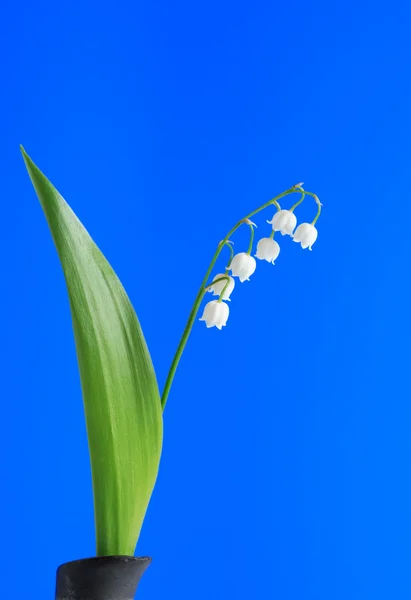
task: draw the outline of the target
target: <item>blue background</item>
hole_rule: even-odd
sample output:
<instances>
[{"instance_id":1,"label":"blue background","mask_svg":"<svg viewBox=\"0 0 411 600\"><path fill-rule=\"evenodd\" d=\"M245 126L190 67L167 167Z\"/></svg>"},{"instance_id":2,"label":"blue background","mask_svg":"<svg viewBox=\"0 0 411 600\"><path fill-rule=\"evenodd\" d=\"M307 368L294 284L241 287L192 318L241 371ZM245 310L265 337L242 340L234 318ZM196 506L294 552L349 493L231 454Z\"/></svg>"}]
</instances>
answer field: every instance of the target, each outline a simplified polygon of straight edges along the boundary
<instances>
[{"instance_id":1,"label":"blue background","mask_svg":"<svg viewBox=\"0 0 411 600\"><path fill-rule=\"evenodd\" d=\"M62 272L44 219L17 148L21 142L73 207L120 276L136 308L162 385L192 302L216 244L239 218L300 180L321 198L325 207L318 223L319 237L311 253L281 236L282 251L275 267L260 263L250 282L235 286L228 325L221 333L197 323L180 366L165 414L165 442L160 473L137 551L155 558L139 589L139 598L219 599L280 598L286 600L409 598L411 593L411 415L409 387L410 309L409 188L411 148L409 7L407 2L239 2L138 1L58 3L22 1L5 5L0 26L1 80L1 228L3 344L1 543L2 597L53 598L55 569L60 562L94 554L92 497L85 428L68 303ZM313 219L316 205L308 198L296 213L300 221ZM268 234L271 210L257 218L259 237ZM236 251L246 248L248 231L240 231L235 238ZM16 597L15 580L22 582Z\"/></svg>"}]
</instances>

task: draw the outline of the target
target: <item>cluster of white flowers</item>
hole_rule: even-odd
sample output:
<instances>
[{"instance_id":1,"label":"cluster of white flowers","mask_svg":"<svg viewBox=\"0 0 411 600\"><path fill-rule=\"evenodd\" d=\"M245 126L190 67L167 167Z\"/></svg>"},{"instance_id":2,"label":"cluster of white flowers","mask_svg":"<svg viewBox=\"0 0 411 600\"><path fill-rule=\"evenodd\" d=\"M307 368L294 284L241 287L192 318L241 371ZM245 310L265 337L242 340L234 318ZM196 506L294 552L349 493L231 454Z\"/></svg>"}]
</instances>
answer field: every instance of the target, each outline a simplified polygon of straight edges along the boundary
<instances>
[{"instance_id":1,"label":"cluster of white flowers","mask_svg":"<svg viewBox=\"0 0 411 600\"><path fill-rule=\"evenodd\" d=\"M211 285L205 286L207 290L220 298L207 303L202 316L200 320L205 322L207 328L216 327L220 330L225 326L229 315L229 308L225 301L230 301L230 296L235 286L234 277L238 277L241 282L248 281L256 269L256 259L250 254L253 240L255 224L247 218L240 223L247 223L252 229L252 234L249 251L239 253L233 256L225 272L215 276ZM296 230L297 219L293 211L294 206L291 210L278 209L269 223L272 227L272 232L270 237L261 238L258 242L255 255L258 259L267 261L273 265L280 252L280 245L273 239L275 232L279 231L283 236L288 235L296 242L301 244L302 248L312 250L312 246L317 239L318 233L314 224L318 217L311 223L301 223ZM295 188L304 193L299 183ZM317 197L315 198L320 210L321 205Z\"/></svg>"},{"instance_id":2,"label":"cluster of white flowers","mask_svg":"<svg viewBox=\"0 0 411 600\"><path fill-rule=\"evenodd\" d=\"M305 223L300 224L294 232L297 222L296 216L290 210L279 210L268 223L272 224L273 231L280 231L282 235L290 235L293 239L294 242L301 243L302 248L312 250L312 246L316 240L318 235L317 230L313 224Z\"/></svg>"}]
</instances>

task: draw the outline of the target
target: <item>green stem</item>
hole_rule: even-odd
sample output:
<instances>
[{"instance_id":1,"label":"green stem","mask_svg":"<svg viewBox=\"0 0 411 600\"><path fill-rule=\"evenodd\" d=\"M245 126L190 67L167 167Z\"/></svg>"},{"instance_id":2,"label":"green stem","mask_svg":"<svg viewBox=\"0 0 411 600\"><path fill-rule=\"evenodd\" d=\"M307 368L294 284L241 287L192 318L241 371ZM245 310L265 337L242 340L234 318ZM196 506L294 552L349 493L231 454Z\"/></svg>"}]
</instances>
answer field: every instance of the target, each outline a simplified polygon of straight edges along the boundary
<instances>
[{"instance_id":1,"label":"green stem","mask_svg":"<svg viewBox=\"0 0 411 600\"><path fill-rule=\"evenodd\" d=\"M227 276L223 276L217 279L208 285L207 284L204 288L204 291L207 291L208 289L221 281L226 281L227 283L228 284L230 280L228 274Z\"/></svg>"},{"instance_id":2,"label":"green stem","mask_svg":"<svg viewBox=\"0 0 411 600\"><path fill-rule=\"evenodd\" d=\"M251 231L251 233L249 245L248 249L247 254L250 255L252 250L254 238L254 227L250 222L249 224Z\"/></svg>"},{"instance_id":3,"label":"green stem","mask_svg":"<svg viewBox=\"0 0 411 600\"><path fill-rule=\"evenodd\" d=\"M288 211L292 213L297 206L302 203L305 197L306 192L302 192L302 195L299 201L296 202Z\"/></svg>"},{"instance_id":4,"label":"green stem","mask_svg":"<svg viewBox=\"0 0 411 600\"><path fill-rule=\"evenodd\" d=\"M220 294L218 301L219 302L221 303L223 299L224 294L230 282L230 280L228 277L225 285L221 293Z\"/></svg>"},{"instance_id":5,"label":"green stem","mask_svg":"<svg viewBox=\"0 0 411 600\"><path fill-rule=\"evenodd\" d=\"M318 208L317 209L317 214L315 218L314 219L311 224L314 226L316 223L321 213L321 205L319 201L317 201ZM318 200L317 196L316 199Z\"/></svg>"},{"instance_id":6,"label":"green stem","mask_svg":"<svg viewBox=\"0 0 411 600\"><path fill-rule=\"evenodd\" d=\"M304 192L305 194L310 196L314 198L317 204L320 204L319 199L317 195L311 192L305 191Z\"/></svg>"},{"instance_id":7,"label":"green stem","mask_svg":"<svg viewBox=\"0 0 411 600\"><path fill-rule=\"evenodd\" d=\"M290 188L269 201L257 209L248 214L245 218L241 219L228 233L225 237L219 244L204 277L199 290L195 299L182 335L168 373L162 395L161 400L162 406L164 410L175 374L180 360L190 334L199 308L205 292L205 287L215 264L223 247L224 247L234 232L248 219L273 204L280 210L280 206L277 201L291 193L301 193L299 189Z\"/></svg>"},{"instance_id":8,"label":"green stem","mask_svg":"<svg viewBox=\"0 0 411 600\"><path fill-rule=\"evenodd\" d=\"M227 241L225 241L224 244L228 246L230 250L230 258L228 264L226 268L226 272L228 272L229 267L230 267L232 260L234 256L234 250L232 244Z\"/></svg>"},{"instance_id":9,"label":"green stem","mask_svg":"<svg viewBox=\"0 0 411 600\"><path fill-rule=\"evenodd\" d=\"M270 235L270 239L274 239L274 236L275 232L273 229Z\"/></svg>"}]
</instances>

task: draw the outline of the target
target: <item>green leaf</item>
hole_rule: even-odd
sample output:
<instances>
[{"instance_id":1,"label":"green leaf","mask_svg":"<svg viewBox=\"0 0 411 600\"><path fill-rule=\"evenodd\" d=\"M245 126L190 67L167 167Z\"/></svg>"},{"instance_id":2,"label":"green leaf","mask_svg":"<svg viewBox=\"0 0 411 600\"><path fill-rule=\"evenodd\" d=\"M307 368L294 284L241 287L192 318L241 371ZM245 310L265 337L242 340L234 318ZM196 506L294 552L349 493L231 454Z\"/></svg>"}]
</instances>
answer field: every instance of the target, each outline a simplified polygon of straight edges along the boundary
<instances>
[{"instance_id":1,"label":"green leaf","mask_svg":"<svg viewBox=\"0 0 411 600\"><path fill-rule=\"evenodd\" d=\"M155 373L137 316L117 276L72 210L21 147L26 166L48 222L62 265L68 289L82 388L92 469L97 547L97 555L133 555L135 547L157 475L162 445L162 409Z\"/></svg>"}]
</instances>

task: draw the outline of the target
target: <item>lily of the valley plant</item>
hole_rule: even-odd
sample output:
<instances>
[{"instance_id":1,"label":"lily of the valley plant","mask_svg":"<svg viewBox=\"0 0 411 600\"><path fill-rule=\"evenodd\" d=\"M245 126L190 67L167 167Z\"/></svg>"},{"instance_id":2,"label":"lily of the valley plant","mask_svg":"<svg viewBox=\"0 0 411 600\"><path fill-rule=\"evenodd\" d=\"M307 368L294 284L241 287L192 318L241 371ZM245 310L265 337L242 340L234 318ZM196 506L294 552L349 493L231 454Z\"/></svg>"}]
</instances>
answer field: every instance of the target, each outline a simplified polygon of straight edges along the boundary
<instances>
[{"instance_id":1,"label":"lily of the valley plant","mask_svg":"<svg viewBox=\"0 0 411 600\"><path fill-rule=\"evenodd\" d=\"M277 233L290 236L305 249L311 249L317 238L316 223L321 213L321 203L316 195L303 189L302 184L296 184L250 213L236 224L218 245L198 292L173 360L161 396L148 349L137 316L119 279L86 230L63 198L22 149L24 161L46 217L63 269L67 285L81 379L92 471L96 530L96 552L97 556L120 555L133 555L158 472L162 443L162 415L177 367L204 297L210 291L216 298L206 304L201 319L208 328L226 326L229 315L229 303L239 283L249 282L257 266L257 259L271 264L280 259L280 245ZM317 212L311 223L297 224L295 209L307 196L313 198L317 206ZM265 209L274 208L266 235L259 240L254 248L255 225L250 219ZM244 225L250 228L250 241L247 248L234 255L231 239L236 230ZM231 256L213 277L213 271L222 251L228 247ZM296 193L301 196L288 210L281 207Z\"/></svg>"}]
</instances>

